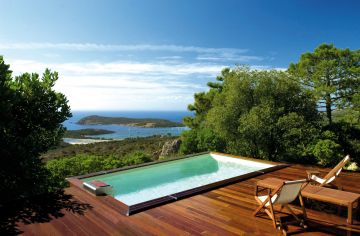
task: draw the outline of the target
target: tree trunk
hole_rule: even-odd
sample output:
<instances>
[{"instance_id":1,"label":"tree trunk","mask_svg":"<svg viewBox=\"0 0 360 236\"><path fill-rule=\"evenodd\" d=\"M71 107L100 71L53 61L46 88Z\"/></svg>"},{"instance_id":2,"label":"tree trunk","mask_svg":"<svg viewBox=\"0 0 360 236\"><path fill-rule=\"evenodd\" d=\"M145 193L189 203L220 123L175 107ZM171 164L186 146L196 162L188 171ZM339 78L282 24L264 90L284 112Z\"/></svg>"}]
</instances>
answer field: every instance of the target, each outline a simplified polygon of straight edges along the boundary
<instances>
[{"instance_id":1,"label":"tree trunk","mask_svg":"<svg viewBox=\"0 0 360 236\"><path fill-rule=\"evenodd\" d=\"M331 102L331 98L330 94L327 94L326 97L326 112L328 120L330 125L332 124L332 115L331 104L332 106Z\"/></svg>"}]
</instances>

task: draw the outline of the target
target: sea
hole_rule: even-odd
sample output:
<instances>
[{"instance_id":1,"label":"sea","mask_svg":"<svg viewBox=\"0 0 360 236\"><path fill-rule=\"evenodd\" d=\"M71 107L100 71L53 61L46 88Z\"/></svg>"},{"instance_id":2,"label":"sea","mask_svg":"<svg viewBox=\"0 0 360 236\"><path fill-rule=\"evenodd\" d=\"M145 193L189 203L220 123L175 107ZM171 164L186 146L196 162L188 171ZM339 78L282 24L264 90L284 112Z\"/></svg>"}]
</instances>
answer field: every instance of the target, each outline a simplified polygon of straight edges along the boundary
<instances>
[{"instance_id":1,"label":"sea","mask_svg":"<svg viewBox=\"0 0 360 236\"><path fill-rule=\"evenodd\" d=\"M158 128L151 128L135 127L120 125L83 125L75 124L82 118L92 115L111 117L143 118L149 118L164 119L176 122L182 122L183 117L188 116L193 116L193 113L188 111L72 111L72 117L65 121L63 124L68 130L91 129L102 129L114 131L114 133L101 135L87 136L89 138L116 139L121 139L139 137L144 137L156 135L164 135L179 136L184 130L188 130L190 128L184 127ZM82 141L77 139L73 139L65 138L64 141L70 143L74 144L83 143L89 143L89 141Z\"/></svg>"}]
</instances>

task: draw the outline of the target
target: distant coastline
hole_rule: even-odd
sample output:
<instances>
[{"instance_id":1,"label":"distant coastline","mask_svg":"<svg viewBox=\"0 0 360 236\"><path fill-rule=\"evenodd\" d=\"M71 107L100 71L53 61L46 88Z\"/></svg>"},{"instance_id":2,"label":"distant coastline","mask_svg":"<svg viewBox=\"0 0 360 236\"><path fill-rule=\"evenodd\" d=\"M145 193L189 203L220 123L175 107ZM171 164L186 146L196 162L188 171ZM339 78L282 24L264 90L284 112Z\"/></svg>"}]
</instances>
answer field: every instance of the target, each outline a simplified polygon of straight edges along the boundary
<instances>
[{"instance_id":1,"label":"distant coastline","mask_svg":"<svg viewBox=\"0 0 360 236\"><path fill-rule=\"evenodd\" d=\"M80 145L96 143L104 142L113 141L113 140L94 139L85 138L85 139L68 138L63 138L63 141L66 143L74 145L77 144L75 145Z\"/></svg>"},{"instance_id":2,"label":"distant coastline","mask_svg":"<svg viewBox=\"0 0 360 236\"><path fill-rule=\"evenodd\" d=\"M99 135L110 134L115 133L115 131L108 130L104 129L95 129L85 128L87 129L73 130L67 130L64 135L65 138L80 139L84 139L89 138L89 136Z\"/></svg>"},{"instance_id":3,"label":"distant coastline","mask_svg":"<svg viewBox=\"0 0 360 236\"><path fill-rule=\"evenodd\" d=\"M110 117L95 115L90 115L92 116L87 116L83 118L76 122L76 124L83 125L120 125L137 127L148 128L161 128L180 127L184 127L183 123L177 122L176 122L164 119L146 118L138 118L116 117Z\"/></svg>"},{"instance_id":4,"label":"distant coastline","mask_svg":"<svg viewBox=\"0 0 360 236\"><path fill-rule=\"evenodd\" d=\"M156 135L163 136L180 136L182 132L189 129L181 124L183 117L189 116L193 116L193 113L188 111L72 111L72 116L62 124L69 131L65 134L65 138L69 138L73 138L72 143L77 141L73 139L91 139L101 140L105 139L110 140L120 140L128 138L147 137ZM154 119L161 119L171 121L181 125L184 127L156 127L152 128L148 127L147 128L136 126L132 126L108 124L100 124L94 125L78 124L77 122L83 118L94 115L108 117L129 117L139 119L143 119L147 118ZM105 130L106 133L100 134L101 130ZM71 141L66 139L65 142Z\"/></svg>"}]
</instances>

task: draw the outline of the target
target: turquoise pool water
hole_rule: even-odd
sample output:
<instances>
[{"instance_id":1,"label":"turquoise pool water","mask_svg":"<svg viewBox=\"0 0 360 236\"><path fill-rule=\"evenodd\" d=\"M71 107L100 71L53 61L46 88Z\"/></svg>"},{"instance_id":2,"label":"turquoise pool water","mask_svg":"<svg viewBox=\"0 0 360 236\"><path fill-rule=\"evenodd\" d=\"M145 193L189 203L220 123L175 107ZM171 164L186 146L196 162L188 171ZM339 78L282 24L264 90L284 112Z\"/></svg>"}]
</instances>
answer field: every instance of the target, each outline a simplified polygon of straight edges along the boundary
<instances>
[{"instance_id":1,"label":"turquoise pool water","mask_svg":"<svg viewBox=\"0 0 360 236\"><path fill-rule=\"evenodd\" d=\"M81 179L85 182L90 182L94 180L100 180L113 186L113 197L130 206L136 204L162 197L216 182L242 175L259 170L271 167L274 165L233 158L215 154L206 154L173 161L122 171L96 176L89 178Z\"/></svg>"}]
</instances>

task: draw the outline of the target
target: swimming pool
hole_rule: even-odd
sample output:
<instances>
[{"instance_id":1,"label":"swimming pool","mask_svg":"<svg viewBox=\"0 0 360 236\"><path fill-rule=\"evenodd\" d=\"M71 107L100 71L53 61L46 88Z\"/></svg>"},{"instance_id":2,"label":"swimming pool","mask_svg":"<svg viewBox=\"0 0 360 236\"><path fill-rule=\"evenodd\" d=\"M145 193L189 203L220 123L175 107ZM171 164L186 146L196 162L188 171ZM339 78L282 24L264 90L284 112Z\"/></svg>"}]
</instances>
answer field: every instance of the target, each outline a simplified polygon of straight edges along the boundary
<instances>
[{"instance_id":1,"label":"swimming pool","mask_svg":"<svg viewBox=\"0 0 360 236\"><path fill-rule=\"evenodd\" d=\"M112 171L105 173L97 173L85 176L76 177L82 182L89 183L97 179L113 186L112 197L119 201L125 209L125 214L130 214L143 209L163 203L176 200L179 198L215 188L225 184L236 182L242 179L252 177L279 168L279 165L276 165L218 153L207 153L159 163L153 163L139 167Z\"/></svg>"}]
</instances>

